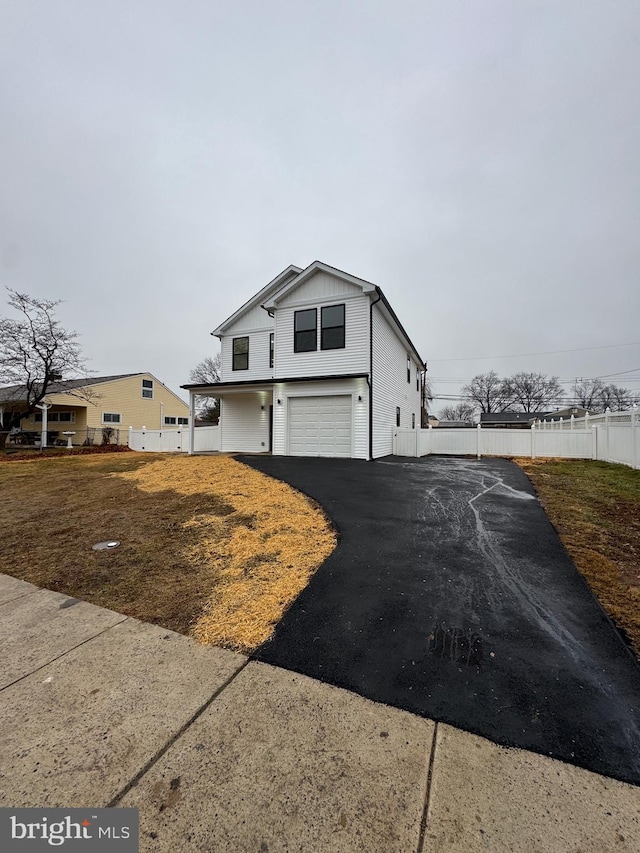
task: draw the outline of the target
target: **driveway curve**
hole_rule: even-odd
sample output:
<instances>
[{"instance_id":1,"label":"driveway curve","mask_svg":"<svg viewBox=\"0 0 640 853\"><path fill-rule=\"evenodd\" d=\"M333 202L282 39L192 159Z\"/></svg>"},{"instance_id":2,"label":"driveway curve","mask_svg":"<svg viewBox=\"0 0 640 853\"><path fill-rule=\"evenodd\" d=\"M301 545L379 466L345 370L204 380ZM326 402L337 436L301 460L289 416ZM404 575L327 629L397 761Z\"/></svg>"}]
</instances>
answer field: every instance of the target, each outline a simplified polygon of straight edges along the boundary
<instances>
[{"instance_id":1,"label":"driveway curve","mask_svg":"<svg viewBox=\"0 0 640 853\"><path fill-rule=\"evenodd\" d=\"M519 467L507 461L432 457L410 460L391 457L371 463L333 459L239 456L244 463L286 482L320 502L340 532L340 543L282 619L272 639L258 649L254 658L351 690L363 696L477 733L500 744L533 750L624 781L640 784L640 667L578 573Z\"/></svg>"}]
</instances>

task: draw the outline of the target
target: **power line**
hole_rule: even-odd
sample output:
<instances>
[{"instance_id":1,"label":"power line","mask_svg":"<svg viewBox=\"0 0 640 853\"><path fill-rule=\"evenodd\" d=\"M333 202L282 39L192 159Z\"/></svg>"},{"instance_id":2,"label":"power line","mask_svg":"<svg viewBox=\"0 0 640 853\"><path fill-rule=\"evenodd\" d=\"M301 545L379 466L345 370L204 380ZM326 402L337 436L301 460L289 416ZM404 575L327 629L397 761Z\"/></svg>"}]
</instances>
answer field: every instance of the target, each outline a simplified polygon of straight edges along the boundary
<instances>
[{"instance_id":1,"label":"power line","mask_svg":"<svg viewBox=\"0 0 640 853\"><path fill-rule=\"evenodd\" d=\"M461 358L429 359L428 362L442 362L475 361L496 359L519 358L525 357L588 351L595 350L613 348L617 348L640 345L640 341L621 344L607 345L550 351L504 355L467 357Z\"/></svg>"}]
</instances>

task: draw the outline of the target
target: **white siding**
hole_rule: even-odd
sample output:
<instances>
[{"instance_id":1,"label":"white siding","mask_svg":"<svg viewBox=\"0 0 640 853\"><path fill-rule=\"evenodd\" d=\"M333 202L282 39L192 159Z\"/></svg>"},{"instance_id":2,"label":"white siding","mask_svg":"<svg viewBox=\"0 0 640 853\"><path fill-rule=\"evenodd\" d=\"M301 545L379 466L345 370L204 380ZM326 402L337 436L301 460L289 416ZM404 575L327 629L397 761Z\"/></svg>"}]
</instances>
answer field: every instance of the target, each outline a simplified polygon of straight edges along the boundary
<instances>
[{"instance_id":1,"label":"white siding","mask_svg":"<svg viewBox=\"0 0 640 853\"><path fill-rule=\"evenodd\" d=\"M244 333L244 330L260 329L273 325L273 320L267 312L261 306L257 305L243 314L232 324L224 329L224 336L238 336Z\"/></svg>"},{"instance_id":2,"label":"white siding","mask_svg":"<svg viewBox=\"0 0 640 853\"><path fill-rule=\"evenodd\" d=\"M332 300L338 297L358 296L362 294L361 288L332 275L319 271L289 293L278 304L278 309L298 304L302 300L318 300L323 301Z\"/></svg>"},{"instance_id":3,"label":"white siding","mask_svg":"<svg viewBox=\"0 0 640 853\"><path fill-rule=\"evenodd\" d=\"M367 296L361 295L357 297L345 296L343 290L343 298L330 298L309 302L306 298L303 304L295 303L301 308L317 307L318 311L317 318L317 351L294 353L294 312L299 309L293 306L280 308L276 311L276 327L275 340L276 354L275 365L277 377L287 378L368 372L369 368L369 300ZM321 306L325 305L345 303L345 349L321 350L320 345ZM306 282L297 292L301 298L305 294ZM308 284L313 284L313 277Z\"/></svg>"},{"instance_id":4,"label":"white siding","mask_svg":"<svg viewBox=\"0 0 640 853\"><path fill-rule=\"evenodd\" d=\"M222 397L221 402L220 427L220 445L222 451L269 452L269 406L272 396L264 391L244 394L235 394Z\"/></svg>"},{"instance_id":5,"label":"white siding","mask_svg":"<svg viewBox=\"0 0 640 853\"><path fill-rule=\"evenodd\" d=\"M268 379L273 377L273 369L269 367L269 349L270 329L264 329L260 331L239 331L230 336L225 335L221 340L221 381L228 382L241 382L258 379ZM233 370L233 338L249 336L249 370Z\"/></svg>"},{"instance_id":6,"label":"white siding","mask_svg":"<svg viewBox=\"0 0 640 853\"><path fill-rule=\"evenodd\" d=\"M366 378L347 380L328 380L316 382L292 383L274 383L273 410L274 415L273 434L273 455L286 455L290 453L287 436L289 399L295 397L329 396L349 394L352 400L352 436L353 458L368 459L368 386Z\"/></svg>"},{"instance_id":7,"label":"white siding","mask_svg":"<svg viewBox=\"0 0 640 853\"><path fill-rule=\"evenodd\" d=\"M398 336L384 315L378 304L374 304L373 309L373 456L375 458L393 453L393 434L396 427L396 407L400 407L401 415L400 428L412 428L412 415L415 414L416 429L420 428L420 393L416 386L416 372L419 366L412 355L410 382L407 381L407 357L410 353L406 345Z\"/></svg>"}]
</instances>

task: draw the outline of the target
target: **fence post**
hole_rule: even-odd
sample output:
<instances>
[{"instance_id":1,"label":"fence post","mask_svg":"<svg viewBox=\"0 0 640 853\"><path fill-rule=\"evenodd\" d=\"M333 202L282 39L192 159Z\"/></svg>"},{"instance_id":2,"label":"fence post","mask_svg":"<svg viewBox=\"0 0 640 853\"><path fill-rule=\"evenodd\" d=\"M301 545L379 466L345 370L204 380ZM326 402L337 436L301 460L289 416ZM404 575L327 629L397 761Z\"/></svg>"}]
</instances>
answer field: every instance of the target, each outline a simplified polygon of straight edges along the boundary
<instances>
[{"instance_id":1,"label":"fence post","mask_svg":"<svg viewBox=\"0 0 640 853\"><path fill-rule=\"evenodd\" d=\"M572 413L570 420L570 428L573 432L574 428L574 424L575 418L573 414Z\"/></svg>"},{"instance_id":2,"label":"fence post","mask_svg":"<svg viewBox=\"0 0 640 853\"><path fill-rule=\"evenodd\" d=\"M535 425L535 420L531 426L531 431L530 429L531 437L531 459L535 459L535 432L536 434Z\"/></svg>"},{"instance_id":3,"label":"fence post","mask_svg":"<svg viewBox=\"0 0 640 853\"><path fill-rule=\"evenodd\" d=\"M478 423L477 428L477 459L481 459L481 425L482 424Z\"/></svg>"},{"instance_id":4,"label":"fence post","mask_svg":"<svg viewBox=\"0 0 640 853\"><path fill-rule=\"evenodd\" d=\"M606 448L605 461L610 462L609 455L609 419L610 409L608 406L605 411L605 428L606 444Z\"/></svg>"},{"instance_id":5,"label":"fence post","mask_svg":"<svg viewBox=\"0 0 640 853\"><path fill-rule=\"evenodd\" d=\"M638 468L638 460L637 437L636 435L637 431L637 404L633 404L631 412L631 429L632 451L632 463L634 469Z\"/></svg>"}]
</instances>

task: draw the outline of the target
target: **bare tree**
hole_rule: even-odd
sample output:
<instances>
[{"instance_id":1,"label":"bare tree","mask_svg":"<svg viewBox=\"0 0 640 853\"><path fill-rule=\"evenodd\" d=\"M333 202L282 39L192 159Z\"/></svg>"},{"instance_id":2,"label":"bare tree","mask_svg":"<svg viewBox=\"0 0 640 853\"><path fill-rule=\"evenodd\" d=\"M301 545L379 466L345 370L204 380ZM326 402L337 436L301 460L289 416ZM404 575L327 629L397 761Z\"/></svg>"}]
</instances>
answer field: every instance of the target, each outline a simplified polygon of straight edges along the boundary
<instances>
[{"instance_id":1,"label":"bare tree","mask_svg":"<svg viewBox=\"0 0 640 853\"><path fill-rule=\"evenodd\" d=\"M590 411L598 411L601 404L599 398L604 386L600 379L596 378L594 379L576 379L571 388L573 399L576 404Z\"/></svg>"},{"instance_id":2,"label":"bare tree","mask_svg":"<svg viewBox=\"0 0 640 853\"><path fill-rule=\"evenodd\" d=\"M462 388L462 392L469 402L480 408L481 412L491 413L502 412L508 408L512 400L509 389L494 370L488 373L476 375L469 383Z\"/></svg>"},{"instance_id":3,"label":"bare tree","mask_svg":"<svg viewBox=\"0 0 640 853\"><path fill-rule=\"evenodd\" d=\"M220 382L221 374L221 357L219 353L212 357L208 356L193 369L190 373L190 378L192 382L205 385L215 384ZM217 423L219 419L220 409L220 404L219 399L206 396L196 396L196 407L200 420Z\"/></svg>"},{"instance_id":4,"label":"bare tree","mask_svg":"<svg viewBox=\"0 0 640 853\"><path fill-rule=\"evenodd\" d=\"M598 394L597 401L597 411L604 411L608 408L612 411L623 411L630 408L635 401L633 394L627 389L612 384L602 386Z\"/></svg>"},{"instance_id":5,"label":"bare tree","mask_svg":"<svg viewBox=\"0 0 640 853\"><path fill-rule=\"evenodd\" d=\"M446 406L440 411L439 418L443 420L473 422L476 414L476 410L475 406L469 403L462 402L455 405Z\"/></svg>"},{"instance_id":6,"label":"bare tree","mask_svg":"<svg viewBox=\"0 0 640 853\"><path fill-rule=\"evenodd\" d=\"M17 428L23 419L35 411L54 387L56 393L62 392L87 399L89 390L66 388L67 381L88 375L77 339L78 334L62 327L55 315L55 310L61 301L38 299L8 288L9 295L8 304L17 313L17 317L0 317L0 385L6 386L0 398L11 404L11 414L2 421L5 429Z\"/></svg>"},{"instance_id":7,"label":"bare tree","mask_svg":"<svg viewBox=\"0 0 640 853\"><path fill-rule=\"evenodd\" d=\"M559 403L563 395L563 391L557 376L549 377L542 374L530 372L521 372L506 379L504 384L514 410L520 410L527 413L537 413L555 406Z\"/></svg>"}]
</instances>

